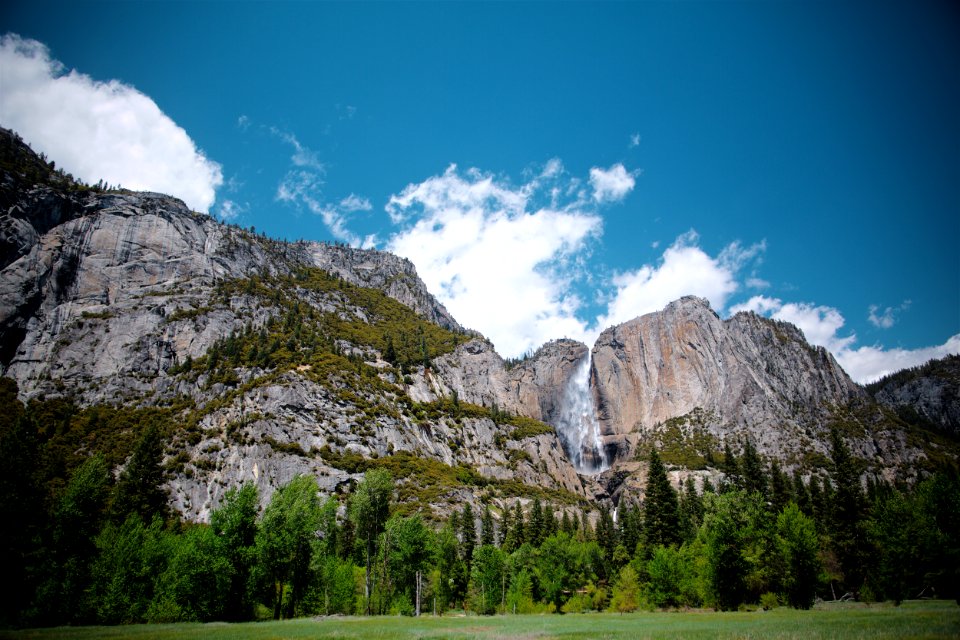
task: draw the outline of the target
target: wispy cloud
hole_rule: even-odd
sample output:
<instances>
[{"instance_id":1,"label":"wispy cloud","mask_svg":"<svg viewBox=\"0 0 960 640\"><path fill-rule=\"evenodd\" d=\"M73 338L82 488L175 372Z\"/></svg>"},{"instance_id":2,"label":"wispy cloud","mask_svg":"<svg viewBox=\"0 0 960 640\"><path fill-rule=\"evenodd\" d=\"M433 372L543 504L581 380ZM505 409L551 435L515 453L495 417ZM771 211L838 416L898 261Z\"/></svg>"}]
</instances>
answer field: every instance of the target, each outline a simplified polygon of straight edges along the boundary
<instances>
[{"instance_id":1,"label":"wispy cloud","mask_svg":"<svg viewBox=\"0 0 960 640\"><path fill-rule=\"evenodd\" d=\"M150 97L117 80L99 81L75 70L68 71L62 63L52 58L47 47L39 42L8 33L0 39L0 122L16 131L36 149L55 159L60 166L84 181L94 183L101 179L130 188L163 192L181 198L193 209L205 212L210 210L223 179L220 165L205 156L182 128L164 113Z\"/></svg>"},{"instance_id":2,"label":"wispy cloud","mask_svg":"<svg viewBox=\"0 0 960 640\"><path fill-rule=\"evenodd\" d=\"M374 235L362 237L349 228L350 214L360 211L370 211L373 205L365 198L352 194L336 202L328 202L324 195L326 165L319 159L319 154L300 141L293 133L270 126L269 132L292 147L293 152L290 158L290 167L278 185L276 195L276 200L298 207L304 207L310 212L320 217L324 224L335 239L354 246L371 247L378 241Z\"/></svg>"},{"instance_id":3,"label":"wispy cloud","mask_svg":"<svg viewBox=\"0 0 960 640\"><path fill-rule=\"evenodd\" d=\"M895 325L898 319L897 317L900 313L908 310L911 304L911 300L907 300L897 307L887 307L881 311L879 305L870 305L868 311L868 320L874 327L882 329L890 329Z\"/></svg>"},{"instance_id":4,"label":"wispy cloud","mask_svg":"<svg viewBox=\"0 0 960 640\"><path fill-rule=\"evenodd\" d=\"M641 137L639 133L635 133L630 136L628 147L630 148L634 148L639 146L641 141Z\"/></svg>"}]
</instances>

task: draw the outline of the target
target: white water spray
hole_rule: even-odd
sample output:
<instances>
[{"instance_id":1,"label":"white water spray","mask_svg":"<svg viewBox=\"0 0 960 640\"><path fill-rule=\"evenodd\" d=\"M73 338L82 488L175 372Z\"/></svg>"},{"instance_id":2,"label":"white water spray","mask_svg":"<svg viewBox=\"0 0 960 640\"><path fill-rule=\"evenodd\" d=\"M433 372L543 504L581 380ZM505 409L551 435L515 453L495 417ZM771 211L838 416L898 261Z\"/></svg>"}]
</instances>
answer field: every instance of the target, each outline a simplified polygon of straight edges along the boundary
<instances>
[{"instance_id":1,"label":"white water spray","mask_svg":"<svg viewBox=\"0 0 960 640\"><path fill-rule=\"evenodd\" d=\"M575 467L578 471L592 473L603 471L609 466L600 437L600 430L589 385L590 367L590 357L586 356L582 361L569 381L565 390L557 427L567 453Z\"/></svg>"}]
</instances>

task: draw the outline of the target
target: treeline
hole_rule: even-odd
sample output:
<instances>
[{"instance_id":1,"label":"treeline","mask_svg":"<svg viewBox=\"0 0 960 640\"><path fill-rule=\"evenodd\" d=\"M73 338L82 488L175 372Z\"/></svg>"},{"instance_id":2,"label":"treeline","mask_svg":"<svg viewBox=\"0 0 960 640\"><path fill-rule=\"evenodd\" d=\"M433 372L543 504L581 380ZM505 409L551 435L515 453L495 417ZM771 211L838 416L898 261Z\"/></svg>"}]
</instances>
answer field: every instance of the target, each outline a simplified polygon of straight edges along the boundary
<instances>
[{"instance_id":1,"label":"treeline","mask_svg":"<svg viewBox=\"0 0 960 640\"><path fill-rule=\"evenodd\" d=\"M225 620L233 621L325 614L413 614L466 610L480 614L707 607L729 610L751 605L809 607L819 598L901 599L920 596L956 598L960 549L960 483L955 472L940 472L909 488L871 482L864 491L856 464L839 432L833 433L830 477L823 482L785 475L776 464L765 464L748 442L739 457L726 449L724 481L717 487L687 481L679 492L673 488L656 451L649 453L649 472L642 505L623 500L615 511L587 512L535 500L491 499L476 512L468 500L440 524L398 508L395 481L385 468L370 468L350 492L321 499L315 478L301 475L273 493L262 512L257 488L249 484L230 490L207 524L184 523L169 512L163 487L162 429L147 420L121 472L102 455L80 456L84 462L59 471L41 445L59 426L17 403L14 384L2 384L0 428L0 533L4 562L4 626Z\"/></svg>"}]
</instances>

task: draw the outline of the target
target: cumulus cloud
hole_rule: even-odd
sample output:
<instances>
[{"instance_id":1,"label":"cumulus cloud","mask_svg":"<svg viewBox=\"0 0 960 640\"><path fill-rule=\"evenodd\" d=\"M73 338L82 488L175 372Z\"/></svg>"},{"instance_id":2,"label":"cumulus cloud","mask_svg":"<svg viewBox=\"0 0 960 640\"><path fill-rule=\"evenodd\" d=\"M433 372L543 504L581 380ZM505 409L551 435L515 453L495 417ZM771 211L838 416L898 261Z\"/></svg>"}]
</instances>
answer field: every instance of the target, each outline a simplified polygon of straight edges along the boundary
<instances>
[{"instance_id":1,"label":"cumulus cloud","mask_svg":"<svg viewBox=\"0 0 960 640\"><path fill-rule=\"evenodd\" d=\"M75 70L67 71L63 64L51 57L49 49L41 43L11 33L0 38L0 124L18 132L35 149L44 153L67 171L86 182L95 184L100 179L132 189L164 192L182 198L192 209L207 212L214 203L217 189L223 182L221 167L202 153L184 130L163 113L154 101L134 88L115 80L98 81Z\"/></svg>"},{"instance_id":2,"label":"cumulus cloud","mask_svg":"<svg viewBox=\"0 0 960 640\"><path fill-rule=\"evenodd\" d=\"M623 164L618 163L607 169L595 167L590 170L589 182L593 190L593 199L598 203L608 203L622 201L635 185L635 178L633 174L627 171Z\"/></svg>"},{"instance_id":3,"label":"cumulus cloud","mask_svg":"<svg viewBox=\"0 0 960 640\"><path fill-rule=\"evenodd\" d=\"M755 296L745 303L732 307L731 312L750 311L794 324L802 331L809 342L827 348L852 379L861 383L867 383L904 368L916 366L929 360L960 352L960 334L953 336L941 345L916 349L886 348L879 346L854 346L857 339L855 333L840 334L846 321L839 310L831 307L806 303L785 303L779 299L762 296Z\"/></svg>"},{"instance_id":4,"label":"cumulus cloud","mask_svg":"<svg viewBox=\"0 0 960 640\"><path fill-rule=\"evenodd\" d=\"M699 238L696 232L692 230L678 237L673 244L665 250L658 265L645 265L636 270L618 274L612 278L616 291L608 306L607 313L598 320L598 327L602 328L624 322L642 314L660 310L670 302L686 295L694 295L706 298L715 310L722 311L731 295L738 289L737 272L744 264L757 258L765 249L765 244L761 243L744 248L738 243L733 243L727 247L716 257L712 257L698 246Z\"/></svg>"},{"instance_id":5,"label":"cumulus cloud","mask_svg":"<svg viewBox=\"0 0 960 640\"><path fill-rule=\"evenodd\" d=\"M403 228L389 240L387 250L412 259L428 287L464 325L482 330L505 356L518 356L550 339L567 336L582 339L586 337L586 324L575 316L582 302L572 291L571 281L585 274L581 264L590 241L601 233L602 219L579 198L575 180L566 175L560 162L553 160L519 187L473 168L462 172L453 164L442 174L406 187L402 192L391 197L386 208L392 220Z\"/></svg>"}]
</instances>

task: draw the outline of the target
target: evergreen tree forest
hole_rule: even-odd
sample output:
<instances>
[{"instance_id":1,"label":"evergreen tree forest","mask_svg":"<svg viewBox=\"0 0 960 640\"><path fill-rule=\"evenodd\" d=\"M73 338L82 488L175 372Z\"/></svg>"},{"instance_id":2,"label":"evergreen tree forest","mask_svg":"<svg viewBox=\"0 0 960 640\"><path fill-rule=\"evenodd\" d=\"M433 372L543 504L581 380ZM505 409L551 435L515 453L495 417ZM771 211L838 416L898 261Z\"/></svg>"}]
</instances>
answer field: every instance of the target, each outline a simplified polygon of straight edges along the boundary
<instances>
[{"instance_id":1,"label":"evergreen tree forest","mask_svg":"<svg viewBox=\"0 0 960 640\"><path fill-rule=\"evenodd\" d=\"M401 508L394 479L385 468L368 468L352 488L323 499L313 476L298 476L266 498L251 484L229 489L206 525L183 522L169 509L163 487L161 428L150 413L137 414L138 430L125 455L63 453L49 447L65 418L56 405L20 404L14 384L0 379L0 533L5 581L0 624L7 626L272 619L329 614L412 615L464 610L476 614L566 613L695 607L735 610L747 606L810 608L817 599L901 600L919 597L957 598L960 561L960 481L955 471L940 471L909 487L862 480L841 433L833 433L831 465L824 480L786 474L747 446L739 459L728 448L726 464L739 470L715 488L688 481L677 491L656 451L651 451L644 501L621 500L614 511L603 506L593 512L535 497L459 503L441 523Z\"/></svg>"}]
</instances>

